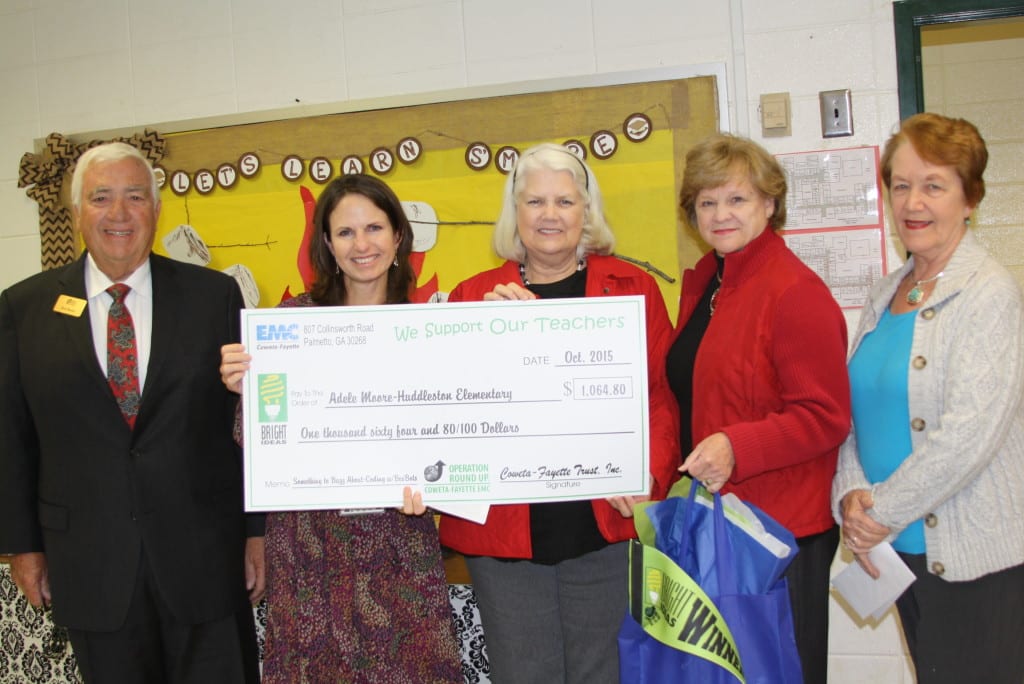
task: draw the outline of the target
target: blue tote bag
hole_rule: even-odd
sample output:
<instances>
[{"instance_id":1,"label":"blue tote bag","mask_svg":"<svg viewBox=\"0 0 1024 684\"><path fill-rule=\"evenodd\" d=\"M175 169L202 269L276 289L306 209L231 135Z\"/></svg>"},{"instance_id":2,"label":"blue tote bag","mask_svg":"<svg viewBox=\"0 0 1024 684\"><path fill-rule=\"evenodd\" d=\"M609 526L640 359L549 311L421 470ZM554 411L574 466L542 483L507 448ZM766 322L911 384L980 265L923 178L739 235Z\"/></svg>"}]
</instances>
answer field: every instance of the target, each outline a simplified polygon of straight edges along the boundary
<instances>
[{"instance_id":1,"label":"blue tote bag","mask_svg":"<svg viewBox=\"0 0 1024 684\"><path fill-rule=\"evenodd\" d=\"M786 584L781 575L797 547L787 531L782 538L793 550L782 564L767 560L734 523L728 522L721 496L716 494L709 510L696 500L698 487L693 481L689 495L651 504L638 513L637 526L641 538L671 547L668 553L639 541L630 542L630 608L619 631L620 681L626 684L647 684L657 682L696 682L712 684L802 684L802 678ZM736 570L751 564L760 565L760 576L750 578L750 573ZM743 585L766 585L765 591L743 589ZM751 506L758 518L767 515ZM671 519L670 529L663 524Z\"/></svg>"},{"instance_id":2,"label":"blue tote bag","mask_svg":"<svg viewBox=\"0 0 1024 684\"><path fill-rule=\"evenodd\" d=\"M718 555L714 552L717 535L713 520L714 510L724 511L726 522L726 536L737 564L733 566L736 583L735 590L743 594L764 594L773 587L795 555L797 547L791 532L757 507L743 502L733 494L715 497L702 487L694 489L692 480L686 477L675 484L664 501L646 505L634 521L641 541L662 551L677 563L711 595L719 594L716 566Z\"/></svg>"}]
</instances>

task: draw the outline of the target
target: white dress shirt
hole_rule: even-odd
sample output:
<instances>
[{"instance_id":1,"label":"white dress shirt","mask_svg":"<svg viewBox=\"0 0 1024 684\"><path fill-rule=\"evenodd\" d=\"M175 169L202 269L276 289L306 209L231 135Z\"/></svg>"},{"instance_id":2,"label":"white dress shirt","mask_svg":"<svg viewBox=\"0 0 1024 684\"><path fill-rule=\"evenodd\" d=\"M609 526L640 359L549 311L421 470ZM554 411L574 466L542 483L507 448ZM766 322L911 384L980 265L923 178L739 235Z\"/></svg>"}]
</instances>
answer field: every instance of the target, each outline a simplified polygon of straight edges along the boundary
<instances>
[{"instance_id":1,"label":"white dress shirt","mask_svg":"<svg viewBox=\"0 0 1024 684\"><path fill-rule=\"evenodd\" d=\"M150 263L148 259L123 282L131 288L125 299L125 305L130 313L134 324L136 341L140 395L144 389L151 345L153 301ZM105 290L114 284L96 265L91 254L87 254L85 268L85 283L94 348L103 374L107 375L107 322L109 309L113 300Z\"/></svg>"}]
</instances>

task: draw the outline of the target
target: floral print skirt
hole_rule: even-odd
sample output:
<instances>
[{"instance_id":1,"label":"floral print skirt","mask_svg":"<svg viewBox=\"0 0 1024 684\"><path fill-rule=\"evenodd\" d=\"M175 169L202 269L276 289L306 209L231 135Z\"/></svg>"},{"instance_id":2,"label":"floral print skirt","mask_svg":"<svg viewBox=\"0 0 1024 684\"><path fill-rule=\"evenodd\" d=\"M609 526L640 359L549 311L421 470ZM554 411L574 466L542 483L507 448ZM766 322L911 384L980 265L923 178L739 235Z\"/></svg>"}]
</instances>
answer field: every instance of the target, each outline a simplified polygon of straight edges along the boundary
<instances>
[{"instance_id":1,"label":"floral print skirt","mask_svg":"<svg viewBox=\"0 0 1024 684\"><path fill-rule=\"evenodd\" d=\"M275 512L267 516L266 549L268 614L263 676L264 684L456 683L464 681L436 528L431 515L407 516L393 509L379 513L341 515L336 511Z\"/></svg>"}]
</instances>

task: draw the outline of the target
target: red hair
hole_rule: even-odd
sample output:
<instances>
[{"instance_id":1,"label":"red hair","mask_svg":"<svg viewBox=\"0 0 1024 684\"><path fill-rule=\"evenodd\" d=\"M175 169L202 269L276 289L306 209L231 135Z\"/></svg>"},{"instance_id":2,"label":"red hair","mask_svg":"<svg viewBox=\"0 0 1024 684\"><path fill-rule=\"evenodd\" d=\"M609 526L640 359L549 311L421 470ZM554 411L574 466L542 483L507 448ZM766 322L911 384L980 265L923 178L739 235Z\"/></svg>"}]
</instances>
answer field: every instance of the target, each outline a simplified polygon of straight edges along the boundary
<instances>
[{"instance_id":1,"label":"red hair","mask_svg":"<svg viewBox=\"0 0 1024 684\"><path fill-rule=\"evenodd\" d=\"M892 135L887 142L881 160L881 173L883 182L887 190L891 189L892 159L899 146L909 142L920 157L931 164L953 167L961 181L968 206L976 208L985 195L985 184L983 178L988 159L988 153L985 143L977 129L973 124L963 119L955 119L932 113L921 113L910 117L902 122L899 131Z\"/></svg>"}]
</instances>

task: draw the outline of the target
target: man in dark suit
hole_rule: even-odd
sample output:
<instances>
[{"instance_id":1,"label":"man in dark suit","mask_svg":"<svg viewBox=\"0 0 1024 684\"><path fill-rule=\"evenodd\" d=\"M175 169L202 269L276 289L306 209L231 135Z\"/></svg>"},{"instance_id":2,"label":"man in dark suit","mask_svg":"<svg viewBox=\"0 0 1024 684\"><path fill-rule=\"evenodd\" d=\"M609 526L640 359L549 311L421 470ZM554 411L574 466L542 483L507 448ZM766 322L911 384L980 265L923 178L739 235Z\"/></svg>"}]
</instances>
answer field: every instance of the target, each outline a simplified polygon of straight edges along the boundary
<instances>
[{"instance_id":1,"label":"man in dark suit","mask_svg":"<svg viewBox=\"0 0 1024 684\"><path fill-rule=\"evenodd\" d=\"M231 431L236 399L219 381L220 346L237 340L242 299L235 282L223 274L150 254L161 204L152 167L133 146L115 142L90 149L79 159L72 181L73 218L86 243L86 254L69 266L34 275L0 294L0 553L12 554L12 575L34 607L52 603L54 622L67 627L85 682L196 683L259 682L251 605L264 592L262 519L243 514L241 457ZM108 374L135 384L127 393L108 381ZM126 362L109 355L115 342L127 352ZM122 300L111 295L119 282L130 287Z\"/></svg>"}]
</instances>

